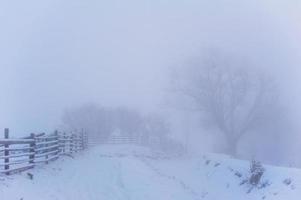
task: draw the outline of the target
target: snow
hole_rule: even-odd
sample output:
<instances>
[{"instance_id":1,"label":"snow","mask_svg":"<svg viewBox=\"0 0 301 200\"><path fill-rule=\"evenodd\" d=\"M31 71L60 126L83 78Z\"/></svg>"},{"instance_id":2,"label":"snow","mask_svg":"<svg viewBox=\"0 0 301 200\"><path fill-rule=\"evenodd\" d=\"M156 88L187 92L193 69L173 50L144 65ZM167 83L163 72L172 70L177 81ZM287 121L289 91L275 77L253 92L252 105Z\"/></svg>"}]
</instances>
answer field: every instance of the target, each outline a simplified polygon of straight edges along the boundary
<instances>
[{"instance_id":1,"label":"snow","mask_svg":"<svg viewBox=\"0 0 301 200\"><path fill-rule=\"evenodd\" d=\"M164 156L142 147L126 145L103 145L78 154L73 158L66 156L48 165L44 165L17 175L0 177L0 199L11 200L97 200L103 199L108 200L198 200L202 199L211 200L229 199L234 200L246 199L247 200L262 199L281 200L279 199L297 200L301 195L301 170L268 166L264 166L266 170L262 181L269 183L263 188L254 188L250 190L251 186L247 184L239 185L248 176L249 165L247 161L236 160L224 155L210 154L185 158L177 158ZM33 179L30 179L30 174L33 174Z\"/></svg>"}]
</instances>

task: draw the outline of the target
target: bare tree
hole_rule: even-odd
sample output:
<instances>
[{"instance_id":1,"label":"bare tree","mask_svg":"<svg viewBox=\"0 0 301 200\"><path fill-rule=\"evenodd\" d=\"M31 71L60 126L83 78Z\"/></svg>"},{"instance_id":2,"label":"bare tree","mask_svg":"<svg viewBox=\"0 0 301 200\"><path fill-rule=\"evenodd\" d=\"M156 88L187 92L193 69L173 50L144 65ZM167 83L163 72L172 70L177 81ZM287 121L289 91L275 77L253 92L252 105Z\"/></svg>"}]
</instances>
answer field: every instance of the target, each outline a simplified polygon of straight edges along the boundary
<instances>
[{"instance_id":1,"label":"bare tree","mask_svg":"<svg viewBox=\"0 0 301 200\"><path fill-rule=\"evenodd\" d=\"M71 130L78 130L83 129L93 138L101 139L103 140L107 138L114 129L113 119L111 110L109 109L92 104L88 104L77 108L69 109L64 112L62 117L62 121L65 128Z\"/></svg>"},{"instance_id":2,"label":"bare tree","mask_svg":"<svg viewBox=\"0 0 301 200\"><path fill-rule=\"evenodd\" d=\"M191 100L190 105L193 104L193 109L201 112L203 120L209 125L216 127L223 133L227 141L229 154L236 155L237 151L237 144L244 135L250 132L263 128L273 116L278 113L277 96L272 81L262 74L256 73L254 69L242 66L236 62L219 59L218 57L211 57L210 59L203 62L193 64L185 68L186 76L182 74L176 77L176 89Z\"/></svg>"}]
</instances>

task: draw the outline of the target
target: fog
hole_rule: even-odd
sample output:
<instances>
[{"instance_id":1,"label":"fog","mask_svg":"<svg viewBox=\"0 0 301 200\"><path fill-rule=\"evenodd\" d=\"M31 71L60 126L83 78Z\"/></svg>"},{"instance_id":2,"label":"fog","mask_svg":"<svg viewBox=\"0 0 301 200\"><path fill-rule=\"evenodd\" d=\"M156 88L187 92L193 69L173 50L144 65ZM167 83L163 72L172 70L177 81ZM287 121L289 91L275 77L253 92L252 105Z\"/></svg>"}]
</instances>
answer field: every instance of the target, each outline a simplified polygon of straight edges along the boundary
<instances>
[{"instance_id":1,"label":"fog","mask_svg":"<svg viewBox=\"0 0 301 200\"><path fill-rule=\"evenodd\" d=\"M181 140L190 132L191 143L199 143L191 146L192 150L217 150L221 142L213 135L204 131L199 125L197 114L174 106L171 100L173 96L170 84L172 71L180 66L184 66L191 61L199 58L208 51L215 49L245 61L247 67L258 67L275 78L284 95L282 97L297 122L301 113L300 61L301 55L301 16L300 12L301 4L298 0L263 0L248 1L226 0L202 1L193 0L179 1L158 0L146 1L131 0L127 1L116 0L110 1L49 0L41 1L28 0L30 1L18 1L0 2L0 21L1 27L0 38L1 44L0 49L1 93L0 108L2 112L0 119L0 128L9 127L14 135L26 135L31 132L51 131L60 126L63 113L67 109L91 103L106 107L128 107L143 113L158 113L166 117L173 127L174 137Z\"/></svg>"}]
</instances>

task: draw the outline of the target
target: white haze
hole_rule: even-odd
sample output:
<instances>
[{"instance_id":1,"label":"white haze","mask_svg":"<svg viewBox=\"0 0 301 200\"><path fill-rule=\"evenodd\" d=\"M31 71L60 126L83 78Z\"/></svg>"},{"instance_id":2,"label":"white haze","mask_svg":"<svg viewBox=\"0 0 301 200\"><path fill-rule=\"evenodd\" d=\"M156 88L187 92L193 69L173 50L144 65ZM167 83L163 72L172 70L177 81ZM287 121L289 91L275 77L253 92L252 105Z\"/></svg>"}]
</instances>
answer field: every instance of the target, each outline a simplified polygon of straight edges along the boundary
<instances>
[{"instance_id":1,"label":"white haze","mask_svg":"<svg viewBox=\"0 0 301 200\"><path fill-rule=\"evenodd\" d=\"M51 0L39 1L30 0L26 1L0 1L1 44L0 49L1 94L0 107L1 111L0 128L9 127L15 135L23 135L33 131L51 131L59 125L62 113L66 108L92 102L105 106L127 106L145 112L157 112L166 114L174 122L178 135L184 134L188 123L181 119L194 116L171 108L165 100L169 93L169 80L173 66L181 65L210 48L216 48L228 53L243 57L253 65L264 69L276 76L287 96L287 102L293 108L296 119L301 113L300 61L301 55L301 3L297 0L278 1L268 0L243 1L235 0L216 0L212 1L188 0L184 1L158 0L145 1L133 0L126 1L118 0L107 1L89 0ZM207 134L204 138L212 141L212 136ZM206 140L203 146L208 147ZM211 144L219 143L215 141Z\"/></svg>"}]
</instances>

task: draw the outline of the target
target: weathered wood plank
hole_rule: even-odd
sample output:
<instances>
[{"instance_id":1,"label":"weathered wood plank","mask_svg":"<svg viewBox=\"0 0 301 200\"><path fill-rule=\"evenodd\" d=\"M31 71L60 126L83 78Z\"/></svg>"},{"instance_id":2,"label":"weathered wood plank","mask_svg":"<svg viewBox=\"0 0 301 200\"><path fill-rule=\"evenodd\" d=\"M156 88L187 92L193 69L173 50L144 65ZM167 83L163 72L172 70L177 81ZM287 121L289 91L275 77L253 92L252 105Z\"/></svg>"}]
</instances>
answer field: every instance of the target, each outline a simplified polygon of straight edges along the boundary
<instances>
[{"instance_id":1,"label":"weathered wood plank","mask_svg":"<svg viewBox=\"0 0 301 200\"><path fill-rule=\"evenodd\" d=\"M36 142L32 139L0 139L0 144L8 145L19 144L28 144Z\"/></svg>"}]
</instances>

